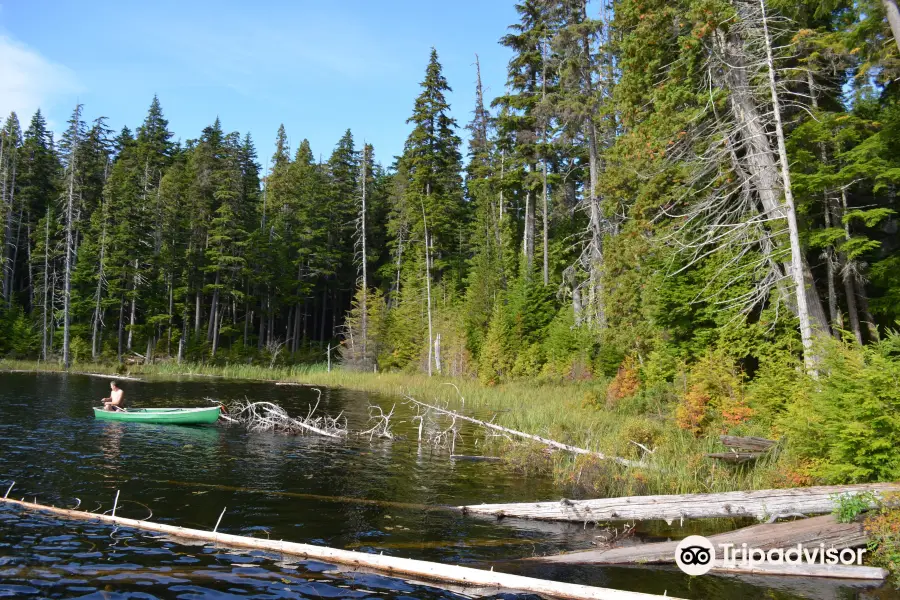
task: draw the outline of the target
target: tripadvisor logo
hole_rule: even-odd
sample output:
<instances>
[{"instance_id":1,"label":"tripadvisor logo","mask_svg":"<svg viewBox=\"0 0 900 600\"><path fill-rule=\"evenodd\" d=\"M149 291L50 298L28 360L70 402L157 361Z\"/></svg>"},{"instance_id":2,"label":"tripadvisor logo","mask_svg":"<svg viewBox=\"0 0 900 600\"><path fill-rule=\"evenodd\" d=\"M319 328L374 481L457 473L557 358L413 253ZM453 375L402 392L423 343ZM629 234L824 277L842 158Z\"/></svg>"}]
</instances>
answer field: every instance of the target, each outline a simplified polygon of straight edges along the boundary
<instances>
[{"instance_id":1,"label":"tripadvisor logo","mask_svg":"<svg viewBox=\"0 0 900 600\"><path fill-rule=\"evenodd\" d=\"M737 546L732 543L717 543L722 559L717 562L716 549L706 537L693 535L685 538L676 546L675 561L679 568L688 575L696 576L706 574L716 565L726 568L745 567L753 568L758 565L795 565L799 564L844 565L861 565L866 549L836 548L826 548L824 544L809 547L799 544L786 549L777 548L765 550L760 548L749 547L746 543Z\"/></svg>"},{"instance_id":2,"label":"tripadvisor logo","mask_svg":"<svg viewBox=\"0 0 900 600\"><path fill-rule=\"evenodd\" d=\"M706 574L713 567L715 560L715 550L712 543L706 538L702 536L693 535L685 538L680 542L676 548L675 555L675 561L679 568L688 575L697 576Z\"/></svg>"}]
</instances>

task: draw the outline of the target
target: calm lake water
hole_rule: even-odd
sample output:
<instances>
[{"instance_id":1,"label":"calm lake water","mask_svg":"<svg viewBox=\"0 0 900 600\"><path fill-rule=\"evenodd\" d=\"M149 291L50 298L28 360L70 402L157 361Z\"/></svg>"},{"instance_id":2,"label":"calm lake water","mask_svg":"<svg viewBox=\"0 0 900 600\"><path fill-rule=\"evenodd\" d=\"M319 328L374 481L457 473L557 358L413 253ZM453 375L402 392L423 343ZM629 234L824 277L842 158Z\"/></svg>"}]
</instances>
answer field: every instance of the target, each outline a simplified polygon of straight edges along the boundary
<instances>
[{"instance_id":1,"label":"calm lake water","mask_svg":"<svg viewBox=\"0 0 900 600\"><path fill-rule=\"evenodd\" d=\"M524 557L590 547L597 532L592 527L470 517L440 507L470 503L548 500L567 495L546 478L522 476L500 464L450 461L447 453L418 447L410 412L399 400L359 392L323 389L319 411L335 416L343 410L353 431L365 428L370 403L397 410L394 440L347 439L343 441L247 431L227 426L182 427L95 421L91 409L108 391L109 381L91 377L0 373L0 495L15 480L13 497L101 512L111 509L117 491L121 492L117 515L156 521L211 530L225 507L219 531L481 567L553 579L689 598L749 599L840 598L899 598L891 589L829 581L788 578L736 579L710 575L692 579L674 569L545 567L516 561ZM241 553L208 545L182 545L152 534L92 523L68 521L0 506L0 597L169 598L466 598L465 593L371 574L350 573L315 561L286 562L261 552ZM130 406L203 406L207 397L227 402L245 398L277 402L294 415L305 415L319 394L311 388L201 378L179 381L123 382ZM479 454L477 431L468 432L457 444L457 452Z\"/></svg>"}]
</instances>

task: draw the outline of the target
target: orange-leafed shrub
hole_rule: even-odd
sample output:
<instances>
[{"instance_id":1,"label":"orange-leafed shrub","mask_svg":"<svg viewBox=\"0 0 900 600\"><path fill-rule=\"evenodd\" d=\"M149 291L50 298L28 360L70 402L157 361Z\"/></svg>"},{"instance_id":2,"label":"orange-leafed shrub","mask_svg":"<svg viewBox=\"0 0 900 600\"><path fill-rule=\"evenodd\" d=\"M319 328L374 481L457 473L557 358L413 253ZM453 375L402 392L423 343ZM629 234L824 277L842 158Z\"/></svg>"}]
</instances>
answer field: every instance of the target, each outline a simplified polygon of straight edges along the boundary
<instances>
[{"instance_id":1,"label":"orange-leafed shrub","mask_svg":"<svg viewBox=\"0 0 900 600\"><path fill-rule=\"evenodd\" d=\"M607 389L607 405L611 407L615 406L620 400L630 397L637 393L640 386L640 381L636 362L633 356L628 356L619 367L616 375L610 383Z\"/></svg>"},{"instance_id":2,"label":"orange-leafed shrub","mask_svg":"<svg viewBox=\"0 0 900 600\"><path fill-rule=\"evenodd\" d=\"M715 423L721 424L726 429L745 423L754 414L744 398L744 381L743 374L729 358L719 353L710 353L693 366L687 378L686 389L676 409L676 422L678 426L699 436Z\"/></svg>"}]
</instances>

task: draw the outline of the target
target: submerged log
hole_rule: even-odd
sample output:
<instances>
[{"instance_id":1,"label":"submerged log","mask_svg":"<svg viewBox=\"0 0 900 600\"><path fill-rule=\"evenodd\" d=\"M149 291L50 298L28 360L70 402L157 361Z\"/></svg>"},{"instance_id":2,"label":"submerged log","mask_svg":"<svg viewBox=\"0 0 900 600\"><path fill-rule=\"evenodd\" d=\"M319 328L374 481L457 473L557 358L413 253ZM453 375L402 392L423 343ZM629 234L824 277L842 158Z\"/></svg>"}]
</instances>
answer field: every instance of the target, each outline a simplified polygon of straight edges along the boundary
<instances>
[{"instance_id":1,"label":"submerged log","mask_svg":"<svg viewBox=\"0 0 900 600\"><path fill-rule=\"evenodd\" d=\"M883 569L856 565L807 563L795 564L752 564L741 559L724 563L721 544L729 544L738 549L744 544L749 548L764 550L797 548L798 543L810 550L858 548L866 544L867 536L861 523L838 523L832 514L784 523L756 525L708 537L716 550L714 571L733 574L786 575L856 579L884 579L887 573ZM555 556L537 557L526 560L556 563L601 565L674 563L678 540L598 550L581 551Z\"/></svg>"},{"instance_id":2,"label":"submerged log","mask_svg":"<svg viewBox=\"0 0 900 600\"><path fill-rule=\"evenodd\" d=\"M884 580L889 573L884 569L876 567L849 565L827 565L803 563L794 565L788 564L758 564L751 566L743 566L739 564L734 566L716 566L711 570L716 573L742 575L770 575L831 578L840 579L877 581Z\"/></svg>"},{"instance_id":3,"label":"submerged log","mask_svg":"<svg viewBox=\"0 0 900 600\"><path fill-rule=\"evenodd\" d=\"M830 513L834 508L833 495L845 494L900 492L900 484L892 483L839 486L826 486L701 494L639 496L586 500L564 500L552 502L471 505L460 507L466 513L557 521L592 522L615 520L665 520L670 522L681 519L751 517L759 520L800 513L805 515Z\"/></svg>"},{"instance_id":4,"label":"submerged log","mask_svg":"<svg viewBox=\"0 0 900 600\"><path fill-rule=\"evenodd\" d=\"M579 454L590 455L603 460L610 460L622 465L632 467L647 467L645 463L617 457L608 456L602 453L573 446L535 435L511 429L463 415L457 412L441 408L407 397L410 401L427 409L461 420L473 423L489 429L539 442L548 446Z\"/></svg>"},{"instance_id":5,"label":"submerged log","mask_svg":"<svg viewBox=\"0 0 900 600\"><path fill-rule=\"evenodd\" d=\"M356 568L366 568L394 576L412 576L434 582L449 582L469 586L521 591L574 600L658 600L663 596L617 590L551 581L453 565L447 565L419 560L372 554L305 544L247 537L186 528L101 514L65 509L6 499L0 499L4 503L30 510L37 510L65 517L82 520L100 521L141 530L157 532L180 538L203 540L229 547L250 548L331 562Z\"/></svg>"},{"instance_id":6,"label":"submerged log","mask_svg":"<svg viewBox=\"0 0 900 600\"><path fill-rule=\"evenodd\" d=\"M470 455L465 455L451 454L450 457L451 460L467 461L472 462L502 462L505 460L501 457L490 456Z\"/></svg>"}]
</instances>

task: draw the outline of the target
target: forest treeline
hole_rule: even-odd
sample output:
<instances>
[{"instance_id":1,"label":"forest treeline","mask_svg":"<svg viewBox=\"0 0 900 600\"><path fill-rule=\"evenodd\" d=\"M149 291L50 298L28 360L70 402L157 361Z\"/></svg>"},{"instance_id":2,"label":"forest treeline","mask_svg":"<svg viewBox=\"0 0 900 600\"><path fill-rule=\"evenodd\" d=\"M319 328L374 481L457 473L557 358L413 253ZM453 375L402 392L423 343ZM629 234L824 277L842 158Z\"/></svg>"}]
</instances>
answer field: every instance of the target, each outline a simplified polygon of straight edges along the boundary
<instances>
[{"instance_id":1,"label":"forest treeline","mask_svg":"<svg viewBox=\"0 0 900 600\"><path fill-rule=\"evenodd\" d=\"M3 126L0 165L3 269L0 350L6 355L62 362L133 359L278 364L321 360L334 344L349 367L476 376L490 384L531 376L573 380L613 375L610 399L682 376L691 365L725 366L743 380L826 375L839 348L896 359L884 340L900 315L900 245L897 215L900 178L900 49L888 17L898 15L895 0L844 2L760 0L614 0L599 7L582 0L526 0L515 6L520 18L498 42L511 50L505 93L490 100L483 95L480 70L472 72L477 101L465 126L451 116L447 82L433 50L408 120L409 134L400 157L384 157L348 130L323 161L305 140L292 149L282 126L271 158L260 159L250 135L231 132L217 119L194 139L176 143L157 97L139 127L112 133L102 117L88 122L80 104L57 141L39 110L25 126L13 113ZM704 380L681 397L680 417L691 429L700 425L723 388ZM716 410L738 423L755 409L733 396Z\"/></svg>"}]
</instances>

